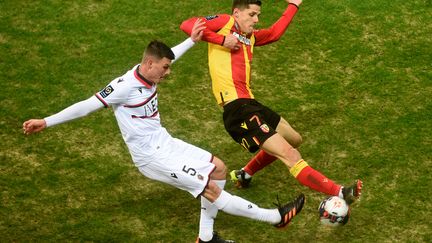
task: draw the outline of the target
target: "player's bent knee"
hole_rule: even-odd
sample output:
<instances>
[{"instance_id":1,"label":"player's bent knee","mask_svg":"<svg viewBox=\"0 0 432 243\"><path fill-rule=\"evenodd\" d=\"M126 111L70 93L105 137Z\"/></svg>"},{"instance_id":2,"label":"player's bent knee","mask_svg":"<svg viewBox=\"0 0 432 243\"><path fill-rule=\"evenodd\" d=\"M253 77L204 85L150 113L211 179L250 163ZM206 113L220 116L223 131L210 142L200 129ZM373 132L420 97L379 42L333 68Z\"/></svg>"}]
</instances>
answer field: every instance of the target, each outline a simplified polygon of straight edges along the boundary
<instances>
[{"instance_id":1,"label":"player's bent knee","mask_svg":"<svg viewBox=\"0 0 432 243\"><path fill-rule=\"evenodd\" d=\"M295 164L296 163L302 159L301 155L297 149L293 147L287 147L283 149L283 157L287 159L289 162L289 166L294 166Z\"/></svg>"}]
</instances>

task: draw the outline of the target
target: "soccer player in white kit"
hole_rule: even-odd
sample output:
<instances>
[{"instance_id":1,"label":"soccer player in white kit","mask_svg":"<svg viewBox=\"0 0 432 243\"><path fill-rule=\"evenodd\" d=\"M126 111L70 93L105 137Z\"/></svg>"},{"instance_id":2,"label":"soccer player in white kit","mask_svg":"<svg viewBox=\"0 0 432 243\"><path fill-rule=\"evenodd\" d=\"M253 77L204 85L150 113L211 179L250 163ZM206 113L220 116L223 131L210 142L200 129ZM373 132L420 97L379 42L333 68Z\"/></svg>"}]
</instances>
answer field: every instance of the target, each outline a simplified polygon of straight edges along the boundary
<instances>
[{"instance_id":1,"label":"soccer player in white kit","mask_svg":"<svg viewBox=\"0 0 432 243\"><path fill-rule=\"evenodd\" d=\"M202 37L203 24L200 20L194 26L192 36L171 49L163 43L158 41L152 41L145 50L141 63L135 66L122 76L114 79L106 87L89 98L74 104L59 112L43 119L31 119L23 123L23 130L26 135L41 131L46 128L85 116L104 107L112 107L121 132L135 165L142 174L151 179L163 182L189 192L195 197L201 199L201 210L198 242L235 242L228 240L224 240L214 232L213 227L218 210L234 215L241 216L269 223L279 227L285 227L302 209L304 202L304 195L300 194L296 199L278 208L270 209L264 209L242 198L233 195L223 190L226 180L226 167L222 161L208 152L195 146L170 136L166 129L161 126L157 95L157 86L170 72L171 63L178 59Z\"/></svg>"}]
</instances>

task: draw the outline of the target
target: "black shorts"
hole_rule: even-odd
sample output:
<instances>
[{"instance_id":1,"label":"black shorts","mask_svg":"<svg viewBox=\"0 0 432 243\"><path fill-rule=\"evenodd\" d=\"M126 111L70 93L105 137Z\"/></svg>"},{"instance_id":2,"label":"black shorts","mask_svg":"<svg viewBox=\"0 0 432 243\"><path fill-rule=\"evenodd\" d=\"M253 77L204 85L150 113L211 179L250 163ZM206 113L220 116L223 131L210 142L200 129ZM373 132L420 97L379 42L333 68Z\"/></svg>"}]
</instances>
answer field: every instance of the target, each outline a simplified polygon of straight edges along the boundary
<instances>
[{"instance_id":1,"label":"black shorts","mask_svg":"<svg viewBox=\"0 0 432 243\"><path fill-rule=\"evenodd\" d=\"M267 107L261 104L257 101L253 99L237 99L224 106L223 118L226 131L230 134L232 138L250 152L256 152L262 144L270 137L276 133L275 129L280 122L281 116Z\"/></svg>"}]
</instances>

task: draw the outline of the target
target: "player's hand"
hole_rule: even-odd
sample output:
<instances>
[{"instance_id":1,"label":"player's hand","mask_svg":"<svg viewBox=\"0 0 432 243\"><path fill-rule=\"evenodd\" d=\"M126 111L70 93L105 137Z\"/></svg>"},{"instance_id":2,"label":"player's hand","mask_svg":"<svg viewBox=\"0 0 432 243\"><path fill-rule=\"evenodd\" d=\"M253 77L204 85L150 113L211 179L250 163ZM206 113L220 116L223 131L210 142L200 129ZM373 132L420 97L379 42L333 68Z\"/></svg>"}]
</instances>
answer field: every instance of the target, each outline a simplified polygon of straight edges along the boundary
<instances>
[{"instance_id":1,"label":"player's hand","mask_svg":"<svg viewBox=\"0 0 432 243\"><path fill-rule=\"evenodd\" d=\"M31 119L29 120L24 122L23 125L23 131L25 135L28 135L34 133L39 132L46 128L46 123L44 119Z\"/></svg>"},{"instance_id":2,"label":"player's hand","mask_svg":"<svg viewBox=\"0 0 432 243\"><path fill-rule=\"evenodd\" d=\"M225 40L223 46L227 48L232 50L236 50L240 49L240 44L238 43L238 39L234 35L230 34L226 36L225 35Z\"/></svg>"},{"instance_id":3,"label":"player's hand","mask_svg":"<svg viewBox=\"0 0 432 243\"><path fill-rule=\"evenodd\" d=\"M300 6L302 2L302 0L286 0L288 4L289 3L292 3L296 5L296 6Z\"/></svg>"},{"instance_id":4,"label":"player's hand","mask_svg":"<svg viewBox=\"0 0 432 243\"><path fill-rule=\"evenodd\" d=\"M191 35L191 39L195 42L197 42L201 40L203 35L203 30L206 28L205 23L201 18L198 18L194 24L192 30Z\"/></svg>"}]
</instances>

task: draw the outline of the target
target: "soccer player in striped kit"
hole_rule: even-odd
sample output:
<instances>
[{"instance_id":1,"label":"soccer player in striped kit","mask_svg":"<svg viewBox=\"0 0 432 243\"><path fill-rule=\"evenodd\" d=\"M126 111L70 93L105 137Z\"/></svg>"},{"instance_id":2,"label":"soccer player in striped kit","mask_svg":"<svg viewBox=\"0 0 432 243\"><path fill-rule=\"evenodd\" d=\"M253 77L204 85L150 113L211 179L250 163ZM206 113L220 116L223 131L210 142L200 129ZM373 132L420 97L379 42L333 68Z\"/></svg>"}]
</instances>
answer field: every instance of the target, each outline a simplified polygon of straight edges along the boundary
<instances>
[{"instance_id":1,"label":"soccer player in striped kit","mask_svg":"<svg viewBox=\"0 0 432 243\"><path fill-rule=\"evenodd\" d=\"M171 49L160 41L153 41L147 46L140 64L136 65L123 75L111 81L106 87L89 98L74 104L59 112L43 119L31 119L24 122L23 127L24 134L32 134L53 126L83 117L102 108L112 107L123 138L128 148L135 165L144 176L173 186L186 191L201 200L201 209L199 235L196 242L235 242L223 239L213 231L214 220L219 210L230 214L244 217L268 223L280 228L285 227L302 209L304 202L304 194L300 195L292 201L273 209L264 209L242 198L233 195L223 190L226 179L226 168L223 161L202 149L178 139L172 137L161 125L158 107L157 86L170 72L172 61L177 59L202 38L203 22L197 20L191 29L191 37Z\"/></svg>"},{"instance_id":2,"label":"soccer player in striped kit","mask_svg":"<svg viewBox=\"0 0 432 243\"><path fill-rule=\"evenodd\" d=\"M288 167L291 174L302 184L314 190L330 195L338 196L351 203L361 195L362 183L359 179L352 186L344 187L334 182L310 166L302 157L296 148L302 143L302 138L291 126L286 120L274 111L255 100L251 90L251 64L255 47L269 44L278 40L284 33L297 12L302 0L286 0L288 5L281 17L268 29L255 29L261 13L261 0L233 0L232 14L220 14L204 17L194 17L184 21L180 27L185 33L190 34L193 23L198 19L204 20L207 27L204 31L203 40L208 41L208 55L209 69L212 81L213 93L218 103L224 109L223 116L225 128L232 138L251 153L259 151L241 170L235 170L230 173L232 179L238 187L247 187L254 174L277 159L281 160Z\"/></svg>"}]
</instances>

